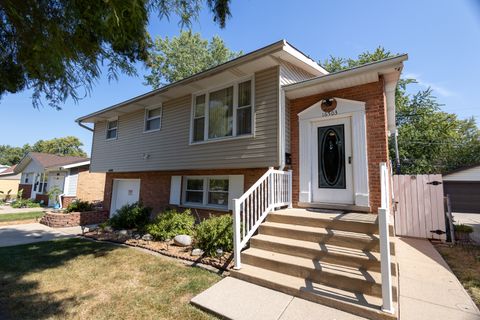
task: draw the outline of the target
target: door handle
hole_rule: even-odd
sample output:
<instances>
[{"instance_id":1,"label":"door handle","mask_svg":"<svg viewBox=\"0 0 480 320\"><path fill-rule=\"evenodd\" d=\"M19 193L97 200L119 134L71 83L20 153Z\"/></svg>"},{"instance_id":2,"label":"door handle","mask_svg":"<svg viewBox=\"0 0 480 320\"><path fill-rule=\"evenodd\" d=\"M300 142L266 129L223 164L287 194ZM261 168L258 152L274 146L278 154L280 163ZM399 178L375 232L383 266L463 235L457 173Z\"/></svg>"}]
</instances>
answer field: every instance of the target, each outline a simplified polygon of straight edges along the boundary
<instances>
[{"instance_id":1,"label":"door handle","mask_svg":"<svg viewBox=\"0 0 480 320\"><path fill-rule=\"evenodd\" d=\"M348 164L351 164L352 158L350 155L348 158Z\"/></svg>"}]
</instances>

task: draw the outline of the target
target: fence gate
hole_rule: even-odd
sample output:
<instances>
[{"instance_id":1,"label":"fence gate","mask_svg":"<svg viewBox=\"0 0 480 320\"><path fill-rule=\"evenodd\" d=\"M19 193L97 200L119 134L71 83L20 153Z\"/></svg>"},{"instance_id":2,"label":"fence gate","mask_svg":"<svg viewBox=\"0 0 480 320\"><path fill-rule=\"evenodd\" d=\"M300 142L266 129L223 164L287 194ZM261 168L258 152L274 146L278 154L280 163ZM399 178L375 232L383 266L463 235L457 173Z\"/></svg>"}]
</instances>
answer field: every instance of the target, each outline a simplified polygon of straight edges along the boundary
<instances>
[{"instance_id":1,"label":"fence gate","mask_svg":"<svg viewBox=\"0 0 480 320\"><path fill-rule=\"evenodd\" d=\"M445 233L438 234L438 231L446 232L442 177L441 175L393 175L393 185L396 208L395 213L395 230L397 236L405 236L421 238L437 239L446 240Z\"/></svg>"}]
</instances>

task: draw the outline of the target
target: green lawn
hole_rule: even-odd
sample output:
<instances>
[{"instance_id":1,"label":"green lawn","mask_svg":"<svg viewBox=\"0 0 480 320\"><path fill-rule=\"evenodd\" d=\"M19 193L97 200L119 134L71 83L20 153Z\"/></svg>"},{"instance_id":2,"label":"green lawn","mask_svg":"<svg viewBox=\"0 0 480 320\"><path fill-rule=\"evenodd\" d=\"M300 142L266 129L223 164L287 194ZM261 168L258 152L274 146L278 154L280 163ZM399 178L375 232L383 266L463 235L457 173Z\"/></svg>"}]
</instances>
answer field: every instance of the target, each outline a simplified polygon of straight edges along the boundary
<instances>
[{"instance_id":1,"label":"green lawn","mask_svg":"<svg viewBox=\"0 0 480 320\"><path fill-rule=\"evenodd\" d=\"M189 304L190 299L216 282L220 280L220 276L199 268L185 266L181 263L141 252L135 249L77 239L67 239L12 247L0 248L0 308L4 308L0 313L13 319L212 319L210 315L199 310Z\"/></svg>"},{"instance_id":2,"label":"green lawn","mask_svg":"<svg viewBox=\"0 0 480 320\"><path fill-rule=\"evenodd\" d=\"M0 214L0 222L16 221L21 220L29 220L42 217L45 213L43 212L25 212L21 213L12 213Z\"/></svg>"}]
</instances>

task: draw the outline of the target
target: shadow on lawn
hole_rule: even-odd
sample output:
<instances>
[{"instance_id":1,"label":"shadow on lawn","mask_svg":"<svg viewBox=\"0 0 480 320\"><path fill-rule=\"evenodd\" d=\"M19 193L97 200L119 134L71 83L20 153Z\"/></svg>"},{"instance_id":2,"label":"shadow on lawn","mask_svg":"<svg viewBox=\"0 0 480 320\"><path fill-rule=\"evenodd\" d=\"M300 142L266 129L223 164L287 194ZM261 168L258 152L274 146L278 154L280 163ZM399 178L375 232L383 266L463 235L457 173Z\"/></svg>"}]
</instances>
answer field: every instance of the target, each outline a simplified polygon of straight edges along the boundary
<instances>
[{"instance_id":1,"label":"shadow on lawn","mask_svg":"<svg viewBox=\"0 0 480 320\"><path fill-rule=\"evenodd\" d=\"M109 244L99 243L74 238L64 240L34 243L12 247L6 247L0 248L0 319L44 319L54 317L62 318L68 309L84 300L89 298L88 296L63 298L59 299L57 295L65 294L69 289L45 293L38 293L40 282L24 279L27 275L62 266L71 260L80 256L89 255L100 257L108 255L110 251L124 249Z\"/></svg>"}]
</instances>

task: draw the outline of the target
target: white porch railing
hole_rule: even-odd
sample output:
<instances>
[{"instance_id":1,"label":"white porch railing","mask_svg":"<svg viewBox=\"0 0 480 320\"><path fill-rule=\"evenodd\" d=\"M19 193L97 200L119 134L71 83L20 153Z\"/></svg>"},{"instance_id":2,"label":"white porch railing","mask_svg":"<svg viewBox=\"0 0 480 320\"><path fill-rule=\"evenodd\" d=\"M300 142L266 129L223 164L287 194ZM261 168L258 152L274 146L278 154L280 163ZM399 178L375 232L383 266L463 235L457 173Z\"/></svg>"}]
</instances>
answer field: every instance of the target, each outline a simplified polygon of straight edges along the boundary
<instances>
[{"instance_id":1,"label":"white porch railing","mask_svg":"<svg viewBox=\"0 0 480 320\"><path fill-rule=\"evenodd\" d=\"M234 244L234 269L241 269L241 251L269 213L279 207L286 206L291 207L292 203L292 171L282 171L271 168L239 198L233 200L234 207L233 212Z\"/></svg>"},{"instance_id":2,"label":"white porch railing","mask_svg":"<svg viewBox=\"0 0 480 320\"><path fill-rule=\"evenodd\" d=\"M391 268L390 241L389 236L390 203L390 196L389 181L390 183L388 168L386 163L380 163L381 200L381 206L378 210L379 231L380 241L381 276L382 278L382 301L383 299L382 310L385 312L393 314L394 313Z\"/></svg>"}]
</instances>

